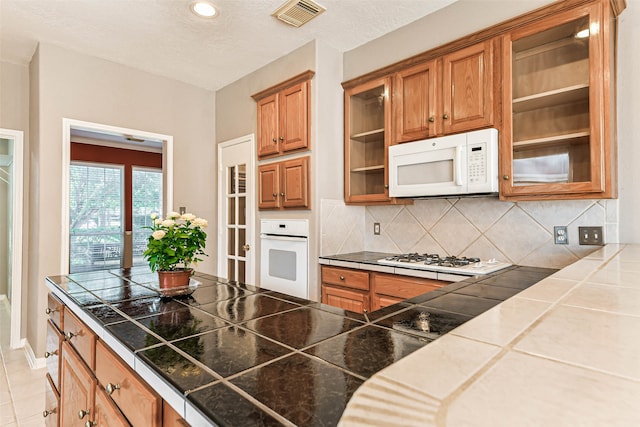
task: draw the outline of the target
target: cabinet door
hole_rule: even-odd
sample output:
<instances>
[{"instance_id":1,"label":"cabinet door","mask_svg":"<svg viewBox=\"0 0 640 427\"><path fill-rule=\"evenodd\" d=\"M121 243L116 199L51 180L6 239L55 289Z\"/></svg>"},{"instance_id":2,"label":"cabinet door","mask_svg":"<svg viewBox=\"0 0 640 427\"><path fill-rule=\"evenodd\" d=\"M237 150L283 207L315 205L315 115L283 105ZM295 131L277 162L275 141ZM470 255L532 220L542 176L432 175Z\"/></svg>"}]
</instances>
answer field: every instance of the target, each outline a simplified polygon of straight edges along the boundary
<instances>
[{"instance_id":1,"label":"cabinet door","mask_svg":"<svg viewBox=\"0 0 640 427\"><path fill-rule=\"evenodd\" d=\"M372 297L372 310L374 311L394 304L403 301L403 298L398 298L382 295L374 294Z\"/></svg>"},{"instance_id":2,"label":"cabinet door","mask_svg":"<svg viewBox=\"0 0 640 427\"><path fill-rule=\"evenodd\" d=\"M323 285L322 288L322 303L355 312L363 313L366 309L367 313L370 309L369 296L369 292L364 292Z\"/></svg>"},{"instance_id":3,"label":"cabinet door","mask_svg":"<svg viewBox=\"0 0 640 427\"><path fill-rule=\"evenodd\" d=\"M93 422L92 425L98 426L119 427L131 427L131 425L117 407L102 389L98 388L96 391L95 400L95 412L92 418ZM138 425L152 425L146 422Z\"/></svg>"},{"instance_id":4,"label":"cabinet door","mask_svg":"<svg viewBox=\"0 0 640 427\"><path fill-rule=\"evenodd\" d=\"M64 334L66 341L70 343L89 367L90 369L94 369L95 365L95 349L96 335L90 328L69 310L65 310L64 321Z\"/></svg>"},{"instance_id":5,"label":"cabinet door","mask_svg":"<svg viewBox=\"0 0 640 427\"><path fill-rule=\"evenodd\" d=\"M442 121L445 134L477 129L491 125L494 117L493 74L493 41L489 40L457 51L443 57L443 102Z\"/></svg>"},{"instance_id":6,"label":"cabinet door","mask_svg":"<svg viewBox=\"0 0 640 427\"><path fill-rule=\"evenodd\" d=\"M96 382L91 372L84 363L80 357L67 342L63 342L62 347L61 354L60 405L61 410L60 415L60 425L67 427L74 427L72 426L84 427L86 422L92 419L93 403Z\"/></svg>"},{"instance_id":7,"label":"cabinet door","mask_svg":"<svg viewBox=\"0 0 640 427\"><path fill-rule=\"evenodd\" d=\"M513 199L555 199L615 197L614 137L611 123L613 108L611 94L615 93L615 79L608 78L614 74L612 56L616 48L612 40L616 25L608 1L595 5L582 7L552 16L514 31L505 37L503 52L505 69L504 123L501 145L501 197Z\"/></svg>"},{"instance_id":8,"label":"cabinet door","mask_svg":"<svg viewBox=\"0 0 640 427\"><path fill-rule=\"evenodd\" d=\"M394 97L392 102L394 113L394 138L393 143L400 143L422 139L436 135L441 131L441 121L436 119L437 109L437 78L436 61L430 61L396 73L394 77Z\"/></svg>"},{"instance_id":9,"label":"cabinet door","mask_svg":"<svg viewBox=\"0 0 640 427\"><path fill-rule=\"evenodd\" d=\"M165 401L163 401L163 427L189 427L189 424Z\"/></svg>"},{"instance_id":10,"label":"cabinet door","mask_svg":"<svg viewBox=\"0 0 640 427\"><path fill-rule=\"evenodd\" d=\"M47 374L46 377L45 400L45 408L43 412L43 416L45 419L45 427L55 427L59 426L59 419L60 397L55 387L49 374Z\"/></svg>"},{"instance_id":11,"label":"cabinet door","mask_svg":"<svg viewBox=\"0 0 640 427\"><path fill-rule=\"evenodd\" d=\"M279 153L278 126L279 121L278 114L278 95L277 93L260 100L257 104L258 126L258 147L257 151L258 157L261 157L278 154Z\"/></svg>"},{"instance_id":12,"label":"cabinet door","mask_svg":"<svg viewBox=\"0 0 640 427\"><path fill-rule=\"evenodd\" d=\"M388 77L379 79L345 90L345 203L364 203L389 202L388 189L388 163L387 150L390 138L391 116L389 109L389 92L392 80Z\"/></svg>"},{"instance_id":13,"label":"cabinet door","mask_svg":"<svg viewBox=\"0 0 640 427\"><path fill-rule=\"evenodd\" d=\"M47 320L47 332L45 356L48 374L50 375L55 389L59 391L59 377L59 368L60 364L59 362L60 348L63 338L62 334L55 325L52 319Z\"/></svg>"},{"instance_id":14,"label":"cabinet door","mask_svg":"<svg viewBox=\"0 0 640 427\"><path fill-rule=\"evenodd\" d=\"M280 207L280 199L279 195L280 181L280 168L279 163L273 163L269 164L261 165L258 168L258 209L276 209Z\"/></svg>"},{"instance_id":15,"label":"cabinet door","mask_svg":"<svg viewBox=\"0 0 640 427\"><path fill-rule=\"evenodd\" d=\"M303 208L307 209L310 207L309 192L309 157L302 157L283 162L280 167L281 171L280 194L282 207L287 208Z\"/></svg>"},{"instance_id":16,"label":"cabinet door","mask_svg":"<svg viewBox=\"0 0 640 427\"><path fill-rule=\"evenodd\" d=\"M297 85L283 90L279 95L280 99L279 122L279 132L280 150L283 152L308 148L309 136L309 82L305 81Z\"/></svg>"},{"instance_id":17,"label":"cabinet door","mask_svg":"<svg viewBox=\"0 0 640 427\"><path fill-rule=\"evenodd\" d=\"M133 425L143 425L154 427L161 425L162 411L162 399L154 392L120 359L100 340L96 344L96 368L95 373L99 383L99 391L106 391L122 412Z\"/></svg>"}]
</instances>

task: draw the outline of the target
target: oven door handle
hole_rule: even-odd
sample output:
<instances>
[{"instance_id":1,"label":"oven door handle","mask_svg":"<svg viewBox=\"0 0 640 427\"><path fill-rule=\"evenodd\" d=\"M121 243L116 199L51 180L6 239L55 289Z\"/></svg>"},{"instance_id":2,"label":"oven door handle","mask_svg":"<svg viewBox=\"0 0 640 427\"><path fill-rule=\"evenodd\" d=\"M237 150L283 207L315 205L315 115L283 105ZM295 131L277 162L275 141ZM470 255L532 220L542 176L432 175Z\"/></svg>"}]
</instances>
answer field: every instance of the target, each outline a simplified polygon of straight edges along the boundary
<instances>
[{"instance_id":1,"label":"oven door handle","mask_svg":"<svg viewBox=\"0 0 640 427\"><path fill-rule=\"evenodd\" d=\"M293 236L289 236L269 235L261 234L261 239L264 240L273 240L286 241L303 242L307 240L307 238L305 237Z\"/></svg>"}]
</instances>

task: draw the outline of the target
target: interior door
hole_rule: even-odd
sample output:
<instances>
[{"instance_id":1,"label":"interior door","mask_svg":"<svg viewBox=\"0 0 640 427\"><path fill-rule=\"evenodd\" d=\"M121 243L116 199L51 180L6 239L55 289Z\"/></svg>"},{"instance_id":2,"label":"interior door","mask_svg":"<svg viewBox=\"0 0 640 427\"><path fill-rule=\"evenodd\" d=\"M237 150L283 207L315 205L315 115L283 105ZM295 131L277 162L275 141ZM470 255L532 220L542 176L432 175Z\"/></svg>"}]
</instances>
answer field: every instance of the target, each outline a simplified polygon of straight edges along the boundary
<instances>
[{"instance_id":1,"label":"interior door","mask_svg":"<svg viewBox=\"0 0 640 427\"><path fill-rule=\"evenodd\" d=\"M253 134L219 144L218 153L219 162L218 221L218 276L231 280L255 285L255 173L255 139Z\"/></svg>"}]
</instances>

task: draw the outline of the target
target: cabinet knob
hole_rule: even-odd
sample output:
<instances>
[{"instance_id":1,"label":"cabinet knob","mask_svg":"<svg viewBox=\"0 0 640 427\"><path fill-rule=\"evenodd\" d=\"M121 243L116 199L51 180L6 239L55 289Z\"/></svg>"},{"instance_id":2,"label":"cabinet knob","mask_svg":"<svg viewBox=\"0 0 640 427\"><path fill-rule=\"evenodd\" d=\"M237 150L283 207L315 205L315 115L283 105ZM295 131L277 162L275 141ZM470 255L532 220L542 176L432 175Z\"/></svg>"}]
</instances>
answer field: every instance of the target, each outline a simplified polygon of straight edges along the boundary
<instances>
[{"instance_id":1,"label":"cabinet knob","mask_svg":"<svg viewBox=\"0 0 640 427\"><path fill-rule=\"evenodd\" d=\"M445 120L449 119L449 115L448 114L444 114L443 117L444 121Z\"/></svg>"},{"instance_id":2,"label":"cabinet knob","mask_svg":"<svg viewBox=\"0 0 640 427\"><path fill-rule=\"evenodd\" d=\"M510 179L509 175L503 175L503 180L508 180Z\"/></svg>"},{"instance_id":3,"label":"cabinet knob","mask_svg":"<svg viewBox=\"0 0 640 427\"><path fill-rule=\"evenodd\" d=\"M51 352L46 351L44 354L45 359L46 358L50 358L48 357L54 356L58 354L58 352L59 351L55 350Z\"/></svg>"},{"instance_id":4,"label":"cabinet knob","mask_svg":"<svg viewBox=\"0 0 640 427\"><path fill-rule=\"evenodd\" d=\"M436 120L435 119L434 116L430 116L428 119L429 122L432 123Z\"/></svg>"},{"instance_id":5,"label":"cabinet knob","mask_svg":"<svg viewBox=\"0 0 640 427\"><path fill-rule=\"evenodd\" d=\"M90 427L97 426L97 422L88 420L85 424L84 426L86 427Z\"/></svg>"},{"instance_id":6,"label":"cabinet knob","mask_svg":"<svg viewBox=\"0 0 640 427\"><path fill-rule=\"evenodd\" d=\"M284 141L284 137L282 136L280 136L279 139L280 141Z\"/></svg>"},{"instance_id":7,"label":"cabinet knob","mask_svg":"<svg viewBox=\"0 0 640 427\"><path fill-rule=\"evenodd\" d=\"M282 191L280 194L281 197L284 197L285 195L284 191L283 193Z\"/></svg>"},{"instance_id":8,"label":"cabinet knob","mask_svg":"<svg viewBox=\"0 0 640 427\"><path fill-rule=\"evenodd\" d=\"M272 140L273 143L277 143L277 139L274 137Z\"/></svg>"},{"instance_id":9,"label":"cabinet knob","mask_svg":"<svg viewBox=\"0 0 640 427\"><path fill-rule=\"evenodd\" d=\"M54 414L58 413L57 412L56 408L53 409L49 410L44 410L42 415L43 415L44 419L45 418L50 415Z\"/></svg>"},{"instance_id":10,"label":"cabinet knob","mask_svg":"<svg viewBox=\"0 0 640 427\"><path fill-rule=\"evenodd\" d=\"M119 384L115 384L109 383L105 386L105 390L108 395L112 395L114 391L115 391L121 388Z\"/></svg>"},{"instance_id":11,"label":"cabinet knob","mask_svg":"<svg viewBox=\"0 0 640 427\"><path fill-rule=\"evenodd\" d=\"M67 332L64 334L67 341L69 341L74 337L78 335L71 332Z\"/></svg>"},{"instance_id":12,"label":"cabinet knob","mask_svg":"<svg viewBox=\"0 0 640 427\"><path fill-rule=\"evenodd\" d=\"M341 275L339 278L341 279L339 280L345 280L345 277Z\"/></svg>"},{"instance_id":13,"label":"cabinet knob","mask_svg":"<svg viewBox=\"0 0 640 427\"><path fill-rule=\"evenodd\" d=\"M277 193L273 193L273 197L276 198L277 198Z\"/></svg>"},{"instance_id":14,"label":"cabinet knob","mask_svg":"<svg viewBox=\"0 0 640 427\"><path fill-rule=\"evenodd\" d=\"M388 183L387 185L386 183L384 186L385 189L388 189L389 187Z\"/></svg>"},{"instance_id":15,"label":"cabinet knob","mask_svg":"<svg viewBox=\"0 0 640 427\"><path fill-rule=\"evenodd\" d=\"M78 417L80 420L84 418L85 416L90 414L90 411L88 410L80 410L78 413Z\"/></svg>"},{"instance_id":16,"label":"cabinet knob","mask_svg":"<svg viewBox=\"0 0 640 427\"><path fill-rule=\"evenodd\" d=\"M48 307L45 309L45 313L48 315L58 311L57 309L52 309Z\"/></svg>"}]
</instances>

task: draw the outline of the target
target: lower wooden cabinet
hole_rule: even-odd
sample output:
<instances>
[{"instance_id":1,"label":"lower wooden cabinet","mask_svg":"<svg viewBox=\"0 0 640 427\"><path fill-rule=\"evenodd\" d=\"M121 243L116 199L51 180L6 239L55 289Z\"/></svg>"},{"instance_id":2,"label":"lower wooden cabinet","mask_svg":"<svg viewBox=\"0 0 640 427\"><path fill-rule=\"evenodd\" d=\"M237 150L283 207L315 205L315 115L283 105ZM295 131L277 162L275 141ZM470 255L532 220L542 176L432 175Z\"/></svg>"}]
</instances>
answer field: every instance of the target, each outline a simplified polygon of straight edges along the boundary
<instances>
[{"instance_id":1,"label":"lower wooden cabinet","mask_svg":"<svg viewBox=\"0 0 640 427\"><path fill-rule=\"evenodd\" d=\"M342 288L327 285L323 285L322 290L322 303L330 305L351 311L360 313L370 311L370 296L368 291L361 291Z\"/></svg>"},{"instance_id":2,"label":"lower wooden cabinet","mask_svg":"<svg viewBox=\"0 0 640 427\"><path fill-rule=\"evenodd\" d=\"M431 279L418 278L394 274L371 272L340 267L322 266L321 270L322 292L322 303L359 313L373 311L445 286L451 282Z\"/></svg>"},{"instance_id":3,"label":"lower wooden cabinet","mask_svg":"<svg viewBox=\"0 0 640 427\"><path fill-rule=\"evenodd\" d=\"M68 342L63 342L60 360L61 364L60 368L61 372L60 397L60 425L67 427L74 427L72 426L84 427L87 421L90 421L93 412L96 381L91 372L75 350L70 346Z\"/></svg>"},{"instance_id":4,"label":"lower wooden cabinet","mask_svg":"<svg viewBox=\"0 0 640 427\"><path fill-rule=\"evenodd\" d=\"M137 376L132 370L100 340L96 344L96 367L95 374L98 381L99 389L108 395L132 424L137 426L150 425L156 426L162 424L162 399L141 380Z\"/></svg>"},{"instance_id":5,"label":"lower wooden cabinet","mask_svg":"<svg viewBox=\"0 0 640 427\"><path fill-rule=\"evenodd\" d=\"M310 209L310 199L309 156L305 156L284 161L266 164L258 166L258 205L259 209Z\"/></svg>"},{"instance_id":6,"label":"lower wooden cabinet","mask_svg":"<svg viewBox=\"0 0 640 427\"><path fill-rule=\"evenodd\" d=\"M130 427L189 426L183 418L175 411L117 355L102 341L96 337L92 330L69 310L64 308L64 322L59 318L60 323L65 325L65 335L59 330L53 320L48 320L47 351L47 387L43 414L46 426L83 427L97 426L120 427Z\"/></svg>"},{"instance_id":7,"label":"lower wooden cabinet","mask_svg":"<svg viewBox=\"0 0 640 427\"><path fill-rule=\"evenodd\" d=\"M55 385L54 385L51 377L48 373L46 376L45 395L45 408L43 412L43 416L45 420L45 427L56 427L60 425L59 420L60 396Z\"/></svg>"}]
</instances>

